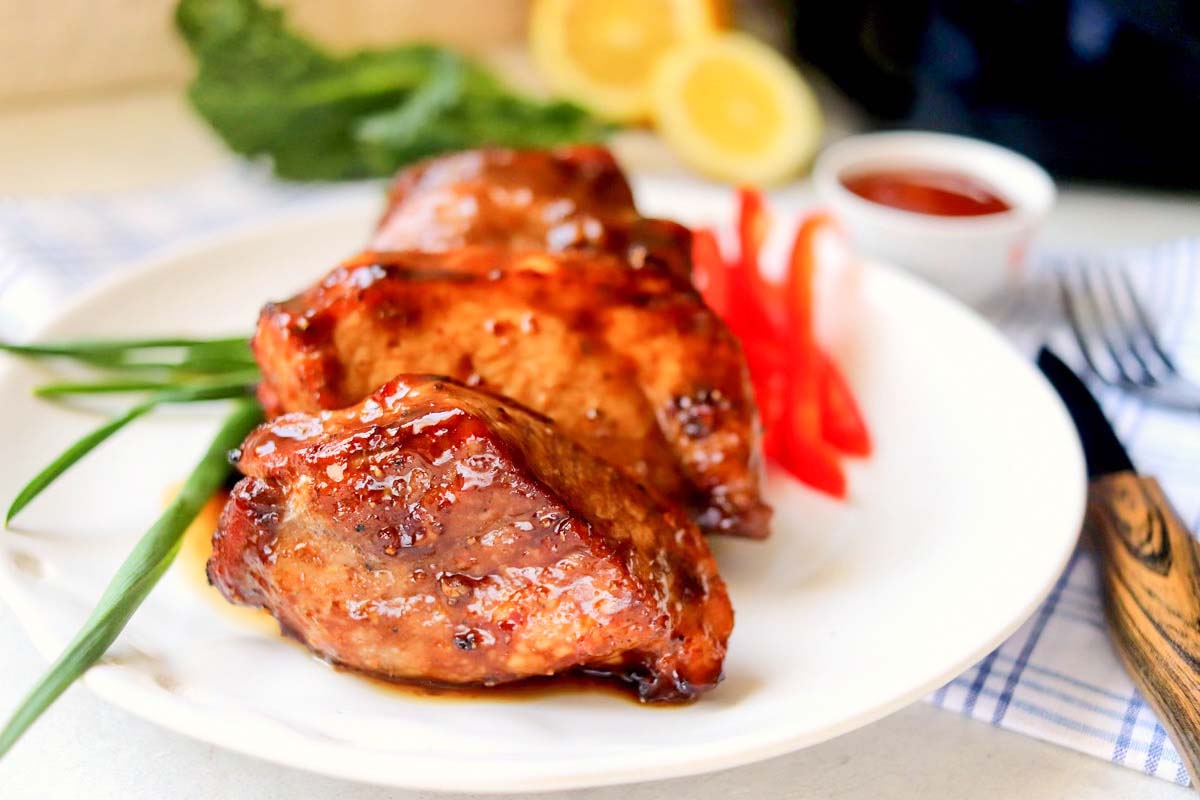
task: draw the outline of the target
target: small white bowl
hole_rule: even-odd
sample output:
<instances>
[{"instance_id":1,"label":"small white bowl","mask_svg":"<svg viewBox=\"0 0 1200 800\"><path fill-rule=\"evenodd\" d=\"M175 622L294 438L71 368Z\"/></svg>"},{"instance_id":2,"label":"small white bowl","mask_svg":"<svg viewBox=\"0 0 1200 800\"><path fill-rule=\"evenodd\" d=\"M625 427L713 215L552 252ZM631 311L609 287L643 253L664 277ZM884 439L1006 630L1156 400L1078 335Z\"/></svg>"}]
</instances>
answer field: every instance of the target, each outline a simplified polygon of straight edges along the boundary
<instances>
[{"instance_id":1,"label":"small white bowl","mask_svg":"<svg viewBox=\"0 0 1200 800\"><path fill-rule=\"evenodd\" d=\"M1055 187L1049 175L1036 163L1008 149L967 137L921 132L890 132L849 137L827 148L818 158L813 171L817 194L843 224L860 252L903 266L970 303L977 304L1019 278L1027 247L1055 201ZM848 190L842 182L843 177L870 171L914 168L945 170L976 178L991 188L1012 207L1000 213L963 217L940 216L897 209L864 199Z\"/></svg>"}]
</instances>

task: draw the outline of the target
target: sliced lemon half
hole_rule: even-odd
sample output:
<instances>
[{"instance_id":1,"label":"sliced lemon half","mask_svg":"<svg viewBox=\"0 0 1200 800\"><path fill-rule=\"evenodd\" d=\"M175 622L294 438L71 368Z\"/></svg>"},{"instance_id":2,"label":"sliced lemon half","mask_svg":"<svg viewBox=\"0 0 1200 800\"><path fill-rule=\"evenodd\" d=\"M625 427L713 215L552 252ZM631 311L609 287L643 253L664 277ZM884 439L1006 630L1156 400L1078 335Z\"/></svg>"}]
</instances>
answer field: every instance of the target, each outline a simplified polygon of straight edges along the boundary
<instances>
[{"instance_id":1,"label":"sliced lemon half","mask_svg":"<svg viewBox=\"0 0 1200 800\"><path fill-rule=\"evenodd\" d=\"M814 94L796 70L777 52L747 35L730 33L673 46L658 62L652 84L652 110L661 136L690 167L721 180L763 185L778 183L795 175L810 162L820 142L823 120Z\"/></svg>"},{"instance_id":2,"label":"sliced lemon half","mask_svg":"<svg viewBox=\"0 0 1200 800\"><path fill-rule=\"evenodd\" d=\"M715 34L721 24L723 3L712 0L535 0L530 13L530 47L539 67L556 90L599 114L617 120L634 121L648 117L650 81L659 58L671 47Z\"/></svg>"}]
</instances>

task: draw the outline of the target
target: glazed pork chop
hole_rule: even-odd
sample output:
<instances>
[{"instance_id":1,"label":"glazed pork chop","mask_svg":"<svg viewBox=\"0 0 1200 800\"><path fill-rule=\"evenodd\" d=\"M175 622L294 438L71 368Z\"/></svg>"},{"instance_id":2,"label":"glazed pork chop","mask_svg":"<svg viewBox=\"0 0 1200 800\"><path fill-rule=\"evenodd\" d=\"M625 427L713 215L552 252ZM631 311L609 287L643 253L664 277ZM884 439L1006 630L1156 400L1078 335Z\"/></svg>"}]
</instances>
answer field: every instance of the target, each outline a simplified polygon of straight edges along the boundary
<instances>
[{"instance_id":1,"label":"glazed pork chop","mask_svg":"<svg viewBox=\"0 0 1200 800\"><path fill-rule=\"evenodd\" d=\"M655 266L687 279L690 274L690 230L672 221L641 217L628 183L609 150L594 146L577 146L550 150L516 150L496 148L468 151L425 161L398 173L390 189L388 207L369 246L372 250L442 252L474 246L503 247L516 250L555 252L570 250L615 253L635 268Z\"/></svg>"},{"instance_id":2,"label":"glazed pork chop","mask_svg":"<svg viewBox=\"0 0 1200 800\"><path fill-rule=\"evenodd\" d=\"M223 513L208 566L209 580L232 602L269 609L288 633L331 662L391 679L486 686L578 669L629 681L643 700L680 700L716 685L733 621L729 600L703 536L686 515L660 503L625 474L576 445L546 418L515 403L440 377L400 375L350 409L279 416L250 435L241 449L239 468L244 473Z\"/></svg>"},{"instance_id":3,"label":"glazed pork chop","mask_svg":"<svg viewBox=\"0 0 1200 800\"><path fill-rule=\"evenodd\" d=\"M740 347L721 320L706 306L689 281L663 269L632 269L619 256L591 252L534 253L473 246L443 253L367 253L345 263L312 288L285 302L268 305L262 312L252 346L264 376L259 393L269 414L339 408L358 402L385 381L402 372L440 373L509 397L553 419L561 431L592 452L650 487L659 497L685 507L704 530L760 538L767 534L770 511L759 496L759 437L754 400Z\"/></svg>"}]
</instances>

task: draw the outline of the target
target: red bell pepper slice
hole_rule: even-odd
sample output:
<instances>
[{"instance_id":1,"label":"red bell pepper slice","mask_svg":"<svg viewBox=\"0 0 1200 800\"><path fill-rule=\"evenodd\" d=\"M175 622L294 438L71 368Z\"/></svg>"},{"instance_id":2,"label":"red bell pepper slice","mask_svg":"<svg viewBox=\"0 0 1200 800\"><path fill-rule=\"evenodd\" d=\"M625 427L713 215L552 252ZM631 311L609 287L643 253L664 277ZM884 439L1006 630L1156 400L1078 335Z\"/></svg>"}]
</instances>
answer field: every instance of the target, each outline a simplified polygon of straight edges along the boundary
<instances>
[{"instance_id":1,"label":"red bell pepper slice","mask_svg":"<svg viewBox=\"0 0 1200 800\"><path fill-rule=\"evenodd\" d=\"M804 399L803 394L807 391L803 386L806 381L796 381L794 376L785 395L788 412L785 425L781 426L767 442L767 454L803 483L839 499L845 498L847 493L846 476L840 465L838 452L820 438L820 412L815 395Z\"/></svg>"},{"instance_id":2,"label":"red bell pepper slice","mask_svg":"<svg viewBox=\"0 0 1200 800\"><path fill-rule=\"evenodd\" d=\"M761 296L755 286L753 277L740 258L732 263L722 258L716 236L710 229L697 229L693 234L692 254L693 264L693 282L707 303L726 323L748 352L753 349L749 342L772 341L775 337L761 304Z\"/></svg>"},{"instance_id":3,"label":"red bell pepper slice","mask_svg":"<svg viewBox=\"0 0 1200 800\"><path fill-rule=\"evenodd\" d=\"M800 224L789 259L789 267L785 287L787 312L787 334L793 358L792 368L796 399L805 409L818 409L819 394L817 380L818 356L814 331L813 294L813 279L815 271L815 234L825 222L815 215L808 217ZM813 434L819 432L819 412L810 427Z\"/></svg>"},{"instance_id":4,"label":"red bell pepper slice","mask_svg":"<svg viewBox=\"0 0 1200 800\"><path fill-rule=\"evenodd\" d=\"M871 437L860 409L839 367L824 352L820 356L820 367L819 382L820 386L821 434L823 440L847 455L863 457L870 455L872 448Z\"/></svg>"},{"instance_id":5,"label":"red bell pepper slice","mask_svg":"<svg viewBox=\"0 0 1200 800\"><path fill-rule=\"evenodd\" d=\"M778 442L778 439L768 441L766 449L768 457L780 465L790 474L803 483L837 499L846 499L848 492L848 485L845 473L839 462L837 452L822 442L795 441L782 445L774 445L771 441Z\"/></svg>"},{"instance_id":6,"label":"red bell pepper slice","mask_svg":"<svg viewBox=\"0 0 1200 800\"><path fill-rule=\"evenodd\" d=\"M756 189L741 186L738 190L739 213L737 225L739 249L738 265L742 270L742 278L746 287L746 293L754 298L754 307L764 315L764 321L769 325L778 325L784 315L772 286L761 274L760 253L770 228L770 219L762 193Z\"/></svg>"},{"instance_id":7,"label":"red bell pepper slice","mask_svg":"<svg viewBox=\"0 0 1200 800\"><path fill-rule=\"evenodd\" d=\"M758 257L769 230L770 221L766 211L764 197L759 190L748 187L739 187L738 192L738 239L742 264L753 274L759 274Z\"/></svg>"},{"instance_id":8,"label":"red bell pepper slice","mask_svg":"<svg viewBox=\"0 0 1200 800\"><path fill-rule=\"evenodd\" d=\"M867 455L872 447L864 419L844 378L830 358L817 346L814 328L814 288L818 235L835 222L824 213L810 215L799 225L791 253L787 278L782 293L761 275L759 254L770 226L762 194L755 190L743 189L739 191L738 232L739 255L731 262L722 257L715 232L707 228L693 232L693 281L705 300L725 321L742 344L763 425L765 455L807 485L838 498L846 497L847 481L839 460L842 455Z\"/></svg>"},{"instance_id":9,"label":"red bell pepper slice","mask_svg":"<svg viewBox=\"0 0 1200 800\"><path fill-rule=\"evenodd\" d=\"M693 283L704 299L707 305L723 317L729 312L729 269L723 258L715 232L710 229L703 228L694 230L692 236L692 245Z\"/></svg>"},{"instance_id":10,"label":"red bell pepper slice","mask_svg":"<svg viewBox=\"0 0 1200 800\"><path fill-rule=\"evenodd\" d=\"M822 440L848 455L868 456L871 449L870 437L862 415L846 381L830 357L817 346L814 332L813 285L817 256L817 241L820 234L836 224L826 213L817 213L806 218L799 227L793 248L789 276L789 298L794 341L801 352L801 368L814 376L820 417L820 433Z\"/></svg>"},{"instance_id":11,"label":"red bell pepper slice","mask_svg":"<svg viewBox=\"0 0 1200 800\"><path fill-rule=\"evenodd\" d=\"M765 441L770 441L779 436L780 426L784 424L786 415L787 388L791 378L786 352L772 339L771 340L743 341L743 349L755 394Z\"/></svg>"},{"instance_id":12,"label":"red bell pepper slice","mask_svg":"<svg viewBox=\"0 0 1200 800\"><path fill-rule=\"evenodd\" d=\"M811 215L801 223L793 244L785 289L788 336L792 354L788 404L788 418L782 464L793 474L807 484L839 498L846 497L846 477L838 461L838 454L822 437L822 414L820 383L820 354L816 345L813 324L813 279L815 271L815 234L829 222L824 215Z\"/></svg>"}]
</instances>

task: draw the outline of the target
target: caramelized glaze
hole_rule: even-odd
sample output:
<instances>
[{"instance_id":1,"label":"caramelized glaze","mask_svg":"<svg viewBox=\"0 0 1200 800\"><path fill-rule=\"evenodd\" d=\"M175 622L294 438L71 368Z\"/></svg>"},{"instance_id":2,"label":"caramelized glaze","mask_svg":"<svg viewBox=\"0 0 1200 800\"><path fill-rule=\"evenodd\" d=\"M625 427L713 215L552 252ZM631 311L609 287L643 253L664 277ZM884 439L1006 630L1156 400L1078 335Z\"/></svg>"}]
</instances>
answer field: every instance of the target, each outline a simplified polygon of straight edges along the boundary
<instances>
[{"instance_id":1,"label":"caramelized glaze","mask_svg":"<svg viewBox=\"0 0 1200 800\"><path fill-rule=\"evenodd\" d=\"M589 673L581 669L557 675L529 678L497 686L468 686L428 681L406 681L360 672L331 664L332 668L351 679L363 681L378 691L412 700L443 702L522 702L560 697L580 692L602 692L623 700L637 700L636 686L611 674ZM230 497L230 489L222 489L212 497L185 532L174 567L204 601L236 625L268 634L281 633L281 627L265 609L230 604L208 580L207 563L213 552L212 541L222 510ZM283 631L286 640L302 648L304 643ZM179 488L175 485L167 492L172 498ZM659 708L671 708L678 704L655 704Z\"/></svg>"},{"instance_id":2,"label":"caramelized glaze","mask_svg":"<svg viewBox=\"0 0 1200 800\"><path fill-rule=\"evenodd\" d=\"M261 396L270 413L343 407L358 400L398 372L409 370L448 375L464 383L508 396L550 417L577 442L651 487L660 496L689 508L706 530L764 537L770 513L759 495L758 433L752 394L740 348L723 323L703 303L689 281L662 270L634 270L614 255L590 253L527 253L477 246L446 253L365 253L344 263L308 292L264 309L253 345L265 376Z\"/></svg>"},{"instance_id":3,"label":"caramelized glaze","mask_svg":"<svg viewBox=\"0 0 1200 800\"><path fill-rule=\"evenodd\" d=\"M207 575L230 601L269 608L284 630L333 663L393 679L487 686L582 669L627 681L646 700L685 700L717 683L733 616L704 539L689 521L610 466L581 450L543 417L503 399L442 379L401 375L349 410L280 416L247 438L238 464L247 477L237 484L222 517Z\"/></svg>"},{"instance_id":4,"label":"caramelized glaze","mask_svg":"<svg viewBox=\"0 0 1200 800\"><path fill-rule=\"evenodd\" d=\"M390 189L389 204L367 252L344 263L306 293L264 309L253 346L265 378L259 394L269 414L345 407L401 371L444 374L513 398L555 420L571 437L667 499L688 508L705 530L759 538L767 536L770 510L761 499L759 437L754 400L741 350L720 319L705 306L691 284L690 231L676 223L641 217L623 174L607 149L589 146L547 150L482 149L432 159L400 172Z\"/></svg>"},{"instance_id":5,"label":"caramelized glaze","mask_svg":"<svg viewBox=\"0 0 1200 800\"><path fill-rule=\"evenodd\" d=\"M375 250L443 252L481 245L523 251L561 252L570 250L616 254L635 268L660 267L686 280L690 275L690 231L676 222L642 217L636 209L630 186L608 150L588 145L557 149L521 151L498 148L468 151L427 161L398 173L389 193L389 204L370 246Z\"/></svg>"}]
</instances>

